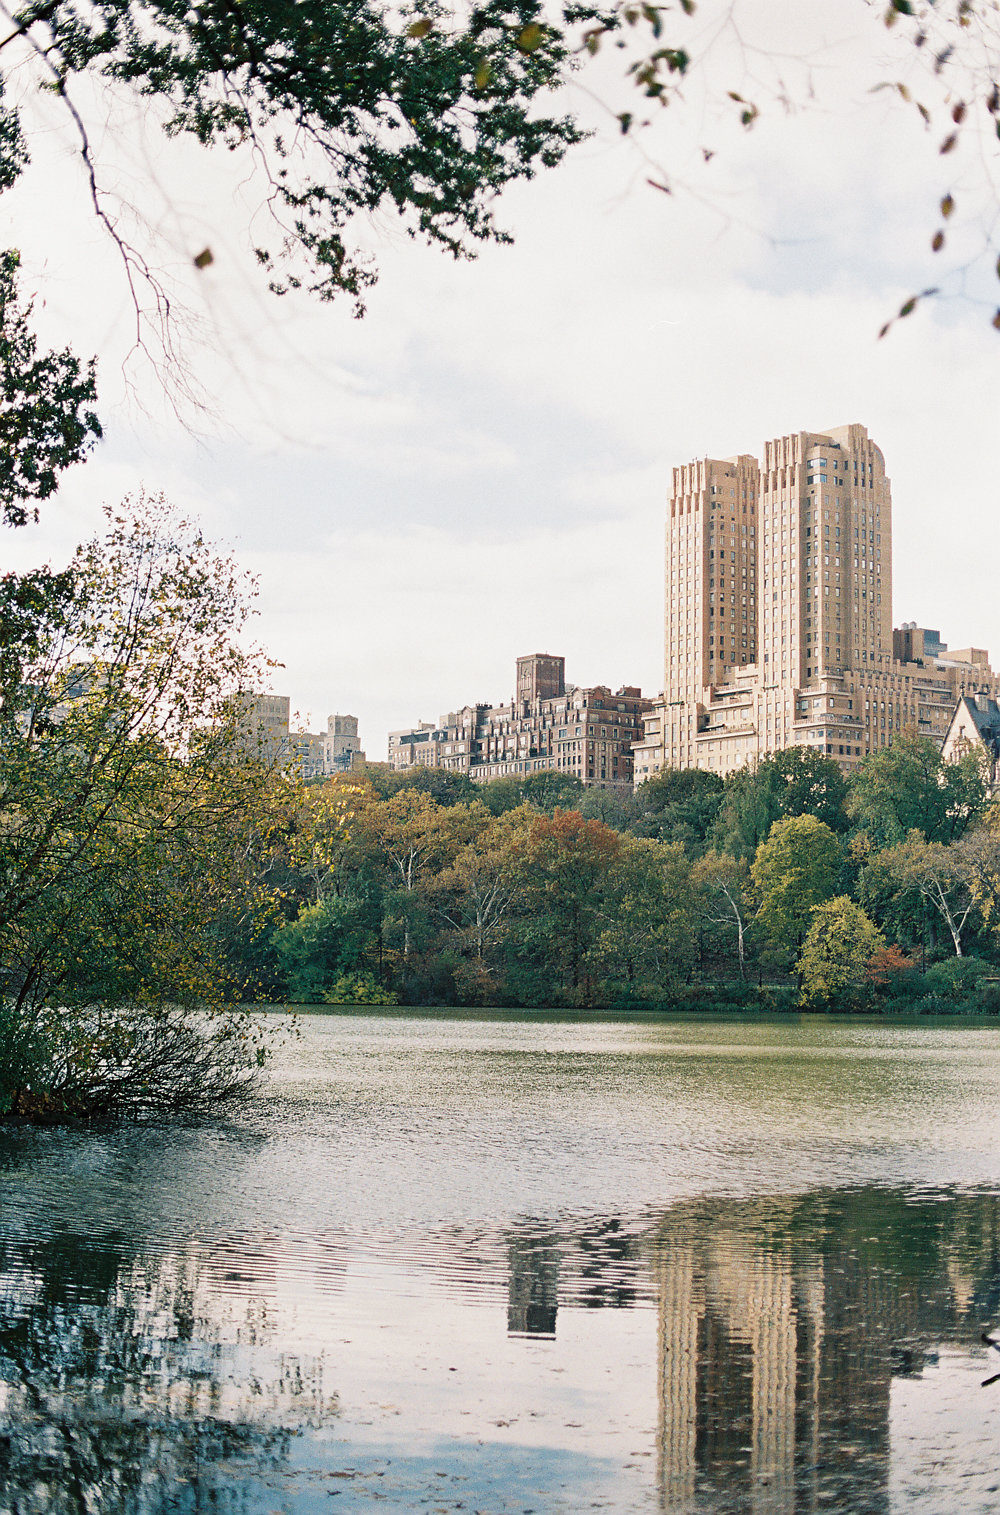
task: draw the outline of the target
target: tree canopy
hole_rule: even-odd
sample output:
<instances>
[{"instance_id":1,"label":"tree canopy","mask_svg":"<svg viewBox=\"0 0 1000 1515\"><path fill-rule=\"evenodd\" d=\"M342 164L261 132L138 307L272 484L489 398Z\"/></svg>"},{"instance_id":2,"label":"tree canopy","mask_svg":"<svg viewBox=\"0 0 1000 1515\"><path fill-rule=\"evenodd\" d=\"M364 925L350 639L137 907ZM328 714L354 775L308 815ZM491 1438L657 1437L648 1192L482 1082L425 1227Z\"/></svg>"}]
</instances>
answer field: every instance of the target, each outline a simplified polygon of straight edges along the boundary
<instances>
[{"instance_id":1,"label":"tree canopy","mask_svg":"<svg viewBox=\"0 0 1000 1515\"><path fill-rule=\"evenodd\" d=\"M565 78L572 44L561 26L547 25L538 0L487 0L461 14L436 0L392 10L361 0L273 0L192 7L169 0L56 0L20 8L0 49L6 68L32 69L39 88L54 89L70 112L91 181L94 206L122 247L131 280L157 284L148 266L123 242L102 190L84 82L85 77L134 93L168 136L188 135L205 147L252 148L266 168L272 226L253 249L276 294L303 286L324 300L345 292L363 309L363 292L376 278L371 262L350 243L350 228L358 218L391 207L408 231L463 257L477 241L509 239L494 219L493 199L506 184L554 164L582 133L568 117L545 114L539 99ZM29 161L20 113L7 103L0 133L0 184L12 182ZM571 18L598 13L578 6Z\"/></svg>"},{"instance_id":2,"label":"tree canopy","mask_svg":"<svg viewBox=\"0 0 1000 1515\"><path fill-rule=\"evenodd\" d=\"M163 381L173 384L186 367L171 327L179 290L152 247L132 243L104 161L109 99L137 102L147 131L230 151L242 179L258 174L259 204L248 214L247 241L269 288L278 295L300 288L323 300L345 295L360 313L378 270L358 231L374 217L390 216L410 236L467 258L484 242L511 240L496 218L496 199L505 187L557 164L586 133L554 94L606 44L619 48L628 109L608 108L616 130L636 136L665 107L689 109L686 88L697 73L710 106L751 129L768 110L793 120L813 103L809 59L800 59L804 81L797 92L784 73L785 57L762 58L765 77L747 75L739 1L718 14L707 4L564 3L544 10L539 0L486 0L463 11L436 0L386 9L366 0L256 0L188 6L169 0L51 0L14 9L0 47L0 190L32 170L30 97L34 88L58 99L80 154L92 208L117 247L136 314L136 345L160 356ZM987 152L994 152L1000 116L1000 71L990 5L984 0L856 0L858 12L875 7L896 32L919 80L885 77L883 83L900 111L915 111L939 158L976 133ZM90 371L64 353L51 355L43 393L63 451L79 451L94 434ZM940 200L931 256L946 248L961 186ZM6 361L19 391L37 358L17 348L13 325ZM28 460L29 495L46 498L48 473ZM731 35L736 60L717 67L712 48ZM903 302L901 317L938 288L927 287ZM214 260L208 246L193 257L200 268ZM659 171L647 181L662 190L672 187Z\"/></svg>"},{"instance_id":3,"label":"tree canopy","mask_svg":"<svg viewBox=\"0 0 1000 1515\"><path fill-rule=\"evenodd\" d=\"M811 814L778 819L758 848L751 869L754 884L759 898L758 917L761 928L778 950L786 952L798 949L808 928L813 910L836 894L843 862L841 846L830 827Z\"/></svg>"},{"instance_id":4,"label":"tree canopy","mask_svg":"<svg viewBox=\"0 0 1000 1515\"><path fill-rule=\"evenodd\" d=\"M238 1087L256 1068L261 1031L225 1000L257 992L229 961L227 937L254 938L271 913L271 898L261 890L258 864L270 821L270 774L236 743L236 694L255 674L255 663L235 641L246 615L246 587L236 569L155 499L114 514L106 537L80 547L65 576L73 592L44 600L44 617L30 618L19 646L10 649L0 699L0 1110L90 1113L109 1108L144 1109L198 1103Z\"/></svg>"},{"instance_id":5,"label":"tree canopy","mask_svg":"<svg viewBox=\"0 0 1000 1515\"><path fill-rule=\"evenodd\" d=\"M947 842L956 839L985 808L988 792L987 775L980 754L971 749L954 762L945 759L935 739L912 732L899 733L891 745L873 752L853 777L847 809L856 826L878 846L896 844L915 831L929 841Z\"/></svg>"},{"instance_id":6,"label":"tree canopy","mask_svg":"<svg viewBox=\"0 0 1000 1515\"><path fill-rule=\"evenodd\" d=\"M870 964L885 947L885 938L860 907L847 897L841 896L822 903L814 909L809 930L804 941L800 961L803 1003L826 1007L832 1001L843 1003L856 996L863 986Z\"/></svg>"}]
</instances>

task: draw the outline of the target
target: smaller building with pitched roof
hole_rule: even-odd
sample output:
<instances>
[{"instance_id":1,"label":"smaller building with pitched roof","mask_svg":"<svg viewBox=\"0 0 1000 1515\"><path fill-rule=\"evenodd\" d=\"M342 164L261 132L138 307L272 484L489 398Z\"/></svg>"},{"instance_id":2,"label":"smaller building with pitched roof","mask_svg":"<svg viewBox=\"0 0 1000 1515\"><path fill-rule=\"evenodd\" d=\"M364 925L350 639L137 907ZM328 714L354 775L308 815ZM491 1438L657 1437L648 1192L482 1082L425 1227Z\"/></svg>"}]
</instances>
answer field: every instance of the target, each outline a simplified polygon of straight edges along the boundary
<instances>
[{"instance_id":1,"label":"smaller building with pitched roof","mask_svg":"<svg viewBox=\"0 0 1000 1515\"><path fill-rule=\"evenodd\" d=\"M995 792L1000 782L1000 705L994 697L981 693L961 695L942 743L942 754L948 761L956 761L968 751L982 751L988 764L990 792Z\"/></svg>"}]
</instances>

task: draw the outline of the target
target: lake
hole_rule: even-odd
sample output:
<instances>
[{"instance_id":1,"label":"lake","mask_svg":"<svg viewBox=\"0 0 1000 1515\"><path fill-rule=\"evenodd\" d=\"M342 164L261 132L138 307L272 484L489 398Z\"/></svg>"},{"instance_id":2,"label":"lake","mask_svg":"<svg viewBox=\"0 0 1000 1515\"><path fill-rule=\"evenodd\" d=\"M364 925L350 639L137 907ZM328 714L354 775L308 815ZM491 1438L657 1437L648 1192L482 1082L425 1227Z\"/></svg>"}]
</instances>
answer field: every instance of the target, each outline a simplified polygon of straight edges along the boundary
<instances>
[{"instance_id":1,"label":"lake","mask_svg":"<svg viewBox=\"0 0 1000 1515\"><path fill-rule=\"evenodd\" d=\"M1000 1321L1000 1029L988 1023L725 1019L390 1012L304 1015L255 1098L214 1118L92 1130L0 1128L0 1511L17 1515L159 1515L163 1512L305 1515L366 1511L649 1512L994 1512L999 1506L1000 1356L981 1336Z\"/></svg>"}]
</instances>

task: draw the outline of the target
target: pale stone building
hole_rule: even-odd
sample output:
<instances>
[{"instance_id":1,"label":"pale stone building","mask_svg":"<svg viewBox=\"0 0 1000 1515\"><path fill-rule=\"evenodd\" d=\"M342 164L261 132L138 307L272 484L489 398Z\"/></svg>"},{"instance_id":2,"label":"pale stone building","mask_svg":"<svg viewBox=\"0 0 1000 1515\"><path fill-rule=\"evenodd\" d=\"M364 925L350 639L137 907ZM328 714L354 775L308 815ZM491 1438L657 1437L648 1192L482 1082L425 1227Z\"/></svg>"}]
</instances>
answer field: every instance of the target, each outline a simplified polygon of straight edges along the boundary
<instances>
[{"instance_id":1,"label":"pale stone building","mask_svg":"<svg viewBox=\"0 0 1000 1515\"><path fill-rule=\"evenodd\" d=\"M892 496L882 453L859 424L821 433L798 432L766 443L760 464L751 456L699 460L674 470L666 533L664 694L652 704L635 754L636 783L665 767L703 767L723 774L769 752L800 744L835 758L846 772L906 727L943 738L958 694L998 691L985 650L949 652L936 633L909 625L892 633Z\"/></svg>"},{"instance_id":2,"label":"pale stone building","mask_svg":"<svg viewBox=\"0 0 1000 1515\"><path fill-rule=\"evenodd\" d=\"M364 761L365 755L361 749L358 734L358 717L336 714L328 717L327 732L293 732L289 739L290 761L294 761L300 776L305 779L323 778L347 772Z\"/></svg>"},{"instance_id":3,"label":"pale stone building","mask_svg":"<svg viewBox=\"0 0 1000 1515\"><path fill-rule=\"evenodd\" d=\"M624 686L613 693L609 686L578 687L565 682L565 658L541 653L517 659L514 697L505 705L474 704L443 715L437 725L426 723L389 733L389 763L395 770L415 766L440 767L466 773L477 782L512 774L522 776L547 769L575 774L587 787L628 788L633 780L632 748L643 732L643 718L651 703L635 686Z\"/></svg>"},{"instance_id":4,"label":"pale stone building","mask_svg":"<svg viewBox=\"0 0 1000 1515\"><path fill-rule=\"evenodd\" d=\"M322 737L324 770L328 774L346 772L364 761L365 754L361 747L358 732L358 717L351 715L334 714L328 717L327 731Z\"/></svg>"},{"instance_id":5,"label":"pale stone building","mask_svg":"<svg viewBox=\"0 0 1000 1515\"><path fill-rule=\"evenodd\" d=\"M958 701L943 742L942 754L948 761L955 761L971 750L980 753L986 766L991 792L995 793L1000 779L1000 706L994 697L969 694L961 697Z\"/></svg>"},{"instance_id":6,"label":"pale stone building","mask_svg":"<svg viewBox=\"0 0 1000 1515\"><path fill-rule=\"evenodd\" d=\"M333 715L328 718L327 732L315 733L290 730L290 697L268 693L259 695L243 694L239 696L238 740L242 748L284 768L294 768L302 778L325 777L346 771L365 760L358 735L358 718L351 715Z\"/></svg>"},{"instance_id":7,"label":"pale stone building","mask_svg":"<svg viewBox=\"0 0 1000 1515\"><path fill-rule=\"evenodd\" d=\"M269 763L287 761L289 749L290 698L271 693L261 694L241 693L237 698L238 717L237 738L239 745L245 750Z\"/></svg>"}]
</instances>

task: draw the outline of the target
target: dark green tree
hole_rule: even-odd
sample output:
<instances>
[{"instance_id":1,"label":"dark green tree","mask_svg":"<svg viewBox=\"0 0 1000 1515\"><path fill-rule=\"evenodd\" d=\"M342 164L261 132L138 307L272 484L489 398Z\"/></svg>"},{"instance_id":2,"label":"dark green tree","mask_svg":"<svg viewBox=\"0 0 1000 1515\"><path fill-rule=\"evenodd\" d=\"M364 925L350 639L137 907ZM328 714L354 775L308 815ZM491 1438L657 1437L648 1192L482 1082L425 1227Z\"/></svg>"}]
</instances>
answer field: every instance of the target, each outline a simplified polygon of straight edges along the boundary
<instances>
[{"instance_id":1,"label":"dark green tree","mask_svg":"<svg viewBox=\"0 0 1000 1515\"><path fill-rule=\"evenodd\" d=\"M413 790L427 795L438 804L446 806L471 802L479 792L479 788L468 775L440 767L414 767L396 772L386 764L372 763L352 772L352 777L359 777L368 782L379 798L386 799L404 789Z\"/></svg>"},{"instance_id":2,"label":"dark green tree","mask_svg":"<svg viewBox=\"0 0 1000 1515\"><path fill-rule=\"evenodd\" d=\"M846 806L857 832L866 834L869 844L878 847L895 846L915 831L927 841L955 841L985 809L988 793L987 775L978 754L971 751L954 763L945 760L937 743L932 738L905 731L891 745L870 754L852 776Z\"/></svg>"},{"instance_id":3,"label":"dark green tree","mask_svg":"<svg viewBox=\"0 0 1000 1515\"><path fill-rule=\"evenodd\" d=\"M478 792L484 804L494 815L500 815L527 803L541 813L551 816L559 808L565 810L577 807L585 791L582 782L576 775L555 770L545 770L522 777L511 775L498 778L478 787Z\"/></svg>"},{"instance_id":4,"label":"dark green tree","mask_svg":"<svg viewBox=\"0 0 1000 1515\"><path fill-rule=\"evenodd\" d=\"M725 788L720 776L707 770L665 768L637 787L633 802L633 815L629 828L637 835L682 844L689 855L698 856L705 850L709 833L716 819Z\"/></svg>"},{"instance_id":5,"label":"dark green tree","mask_svg":"<svg viewBox=\"0 0 1000 1515\"><path fill-rule=\"evenodd\" d=\"M848 784L835 760L805 747L795 746L773 753L763 760L764 766L769 766L774 776L780 816L812 815L836 831L847 829L848 820L844 807Z\"/></svg>"},{"instance_id":6,"label":"dark green tree","mask_svg":"<svg viewBox=\"0 0 1000 1515\"><path fill-rule=\"evenodd\" d=\"M17 527L38 516L38 504L54 494L62 471L83 458L103 432L93 406L96 399L95 361L83 364L68 351L40 352L30 327L31 303L23 301L18 288L19 257L15 251L0 252L0 520ZM45 611L40 595L58 591L58 585L50 580L47 586L36 573L26 583L21 609L24 614L32 603L43 616ZM0 186L3 182L3 167L0 163ZM0 152L4 144L0 132Z\"/></svg>"},{"instance_id":7,"label":"dark green tree","mask_svg":"<svg viewBox=\"0 0 1000 1515\"><path fill-rule=\"evenodd\" d=\"M718 849L751 859L775 821L787 816L812 815L836 831L844 830L848 824L844 806L847 785L834 760L799 746L769 754L727 776L713 836Z\"/></svg>"}]
</instances>

